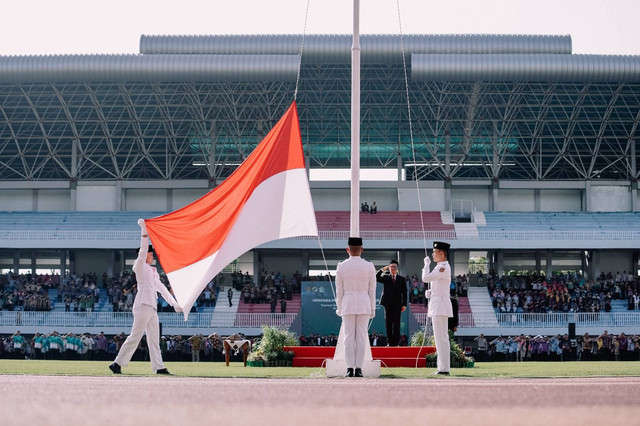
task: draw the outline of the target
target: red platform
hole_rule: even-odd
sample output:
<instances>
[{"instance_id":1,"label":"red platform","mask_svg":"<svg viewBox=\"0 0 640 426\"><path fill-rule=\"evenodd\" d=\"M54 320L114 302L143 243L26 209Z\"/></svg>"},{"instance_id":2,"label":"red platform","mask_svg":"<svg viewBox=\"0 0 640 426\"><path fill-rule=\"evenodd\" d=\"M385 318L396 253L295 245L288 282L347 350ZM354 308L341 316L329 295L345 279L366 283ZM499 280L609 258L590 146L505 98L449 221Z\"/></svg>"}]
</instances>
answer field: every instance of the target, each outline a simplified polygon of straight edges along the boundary
<instances>
[{"instance_id":1,"label":"red platform","mask_svg":"<svg viewBox=\"0 0 640 426\"><path fill-rule=\"evenodd\" d=\"M380 360L382 363L382 367L416 367L416 361L418 367L426 367L426 355L437 352L435 347L402 347L372 347L372 356L374 360ZM325 359L329 359L333 358L335 351L335 347L329 346L296 346L292 347L285 347L284 350L294 352L293 367L321 367Z\"/></svg>"}]
</instances>

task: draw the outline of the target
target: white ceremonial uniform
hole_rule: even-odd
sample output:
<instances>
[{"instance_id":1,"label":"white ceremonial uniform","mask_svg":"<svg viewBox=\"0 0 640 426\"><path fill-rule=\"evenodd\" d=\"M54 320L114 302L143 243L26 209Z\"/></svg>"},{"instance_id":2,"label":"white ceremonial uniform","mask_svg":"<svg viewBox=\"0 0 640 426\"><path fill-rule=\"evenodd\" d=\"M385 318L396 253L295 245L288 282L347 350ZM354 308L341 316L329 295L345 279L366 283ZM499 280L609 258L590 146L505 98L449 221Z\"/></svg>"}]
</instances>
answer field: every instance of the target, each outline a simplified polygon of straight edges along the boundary
<instances>
[{"instance_id":1,"label":"white ceremonial uniform","mask_svg":"<svg viewBox=\"0 0 640 426\"><path fill-rule=\"evenodd\" d=\"M123 367L127 366L139 344L143 334L146 333L149 352L153 370L156 371L164 368L159 343L159 321L157 313L157 293L160 292L164 299L173 307L178 307L178 303L165 286L160 280L157 270L146 262L148 251L148 241L147 237L142 237L138 256L133 265L133 270L136 274L137 286L137 294L134 301L133 308L134 320L131 332L122 346L115 360L116 363Z\"/></svg>"},{"instance_id":2,"label":"white ceremonial uniform","mask_svg":"<svg viewBox=\"0 0 640 426\"><path fill-rule=\"evenodd\" d=\"M374 265L358 256L350 256L350 258L340 263L337 268L336 275L336 301L338 310L343 322L345 335L345 357L347 368L362 368L365 355L365 350L368 340L368 321L375 315L376 285L376 271Z\"/></svg>"},{"instance_id":3,"label":"white ceremonial uniform","mask_svg":"<svg viewBox=\"0 0 640 426\"><path fill-rule=\"evenodd\" d=\"M433 271L429 272L430 263L426 264L422 272L422 279L424 283L431 282L431 287L428 308L428 316L432 318L433 329L437 353L437 367L439 372L449 372L450 368L450 345L448 331L448 318L453 316L453 311L451 301L449 296L451 280L451 270L448 261L444 261L437 263Z\"/></svg>"}]
</instances>

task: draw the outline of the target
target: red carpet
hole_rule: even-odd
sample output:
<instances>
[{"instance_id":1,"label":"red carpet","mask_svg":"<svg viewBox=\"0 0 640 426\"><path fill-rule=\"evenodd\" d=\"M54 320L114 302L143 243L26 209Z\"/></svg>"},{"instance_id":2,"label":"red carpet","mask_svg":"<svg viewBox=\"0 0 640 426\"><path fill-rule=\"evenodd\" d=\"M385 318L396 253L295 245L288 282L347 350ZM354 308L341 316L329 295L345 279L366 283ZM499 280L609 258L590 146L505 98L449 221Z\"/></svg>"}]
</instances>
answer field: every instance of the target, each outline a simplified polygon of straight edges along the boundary
<instances>
[{"instance_id":1,"label":"red carpet","mask_svg":"<svg viewBox=\"0 0 640 426\"><path fill-rule=\"evenodd\" d=\"M410 347L402 346L400 347L372 347L372 354L373 360L382 360L382 367L416 367L416 360L418 367L425 367L426 363L425 355L436 352L435 347ZM284 347L286 351L294 352L293 367L321 367L325 359L330 359L334 357L335 347L329 346L296 346L294 347Z\"/></svg>"}]
</instances>

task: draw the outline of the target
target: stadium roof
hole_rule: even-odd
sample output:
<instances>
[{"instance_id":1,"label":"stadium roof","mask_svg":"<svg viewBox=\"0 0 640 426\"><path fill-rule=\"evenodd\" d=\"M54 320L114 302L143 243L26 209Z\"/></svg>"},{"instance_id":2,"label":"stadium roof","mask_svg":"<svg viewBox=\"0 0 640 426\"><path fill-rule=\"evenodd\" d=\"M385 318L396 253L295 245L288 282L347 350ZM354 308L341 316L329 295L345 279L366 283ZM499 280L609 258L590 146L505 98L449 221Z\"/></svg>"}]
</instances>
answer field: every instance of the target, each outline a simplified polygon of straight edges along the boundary
<instances>
[{"instance_id":1,"label":"stadium roof","mask_svg":"<svg viewBox=\"0 0 640 426\"><path fill-rule=\"evenodd\" d=\"M518 179L535 180L638 179L635 146L640 115L640 56L572 55L570 36L496 35L362 35L362 94L361 167L396 167L400 160L411 178L415 166L420 180ZM141 36L140 55L77 55L0 57L0 180L73 180L223 179L248 155L293 100L302 35L268 36ZM310 35L305 38L301 63L298 102L303 140L311 167L348 167L350 154L350 98L351 76L349 35ZM407 66L411 116L410 128L403 65L403 45ZM411 146L412 133L416 157L414 162Z\"/></svg>"}]
</instances>

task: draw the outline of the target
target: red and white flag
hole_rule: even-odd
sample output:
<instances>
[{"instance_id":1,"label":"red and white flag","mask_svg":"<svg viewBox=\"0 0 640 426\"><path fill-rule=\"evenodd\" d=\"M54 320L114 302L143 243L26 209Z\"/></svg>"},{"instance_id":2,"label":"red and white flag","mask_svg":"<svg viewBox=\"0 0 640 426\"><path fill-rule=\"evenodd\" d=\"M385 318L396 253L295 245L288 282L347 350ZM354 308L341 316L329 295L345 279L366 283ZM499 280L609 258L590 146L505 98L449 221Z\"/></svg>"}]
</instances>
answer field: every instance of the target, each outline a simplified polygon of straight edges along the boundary
<instances>
[{"instance_id":1,"label":"red and white flag","mask_svg":"<svg viewBox=\"0 0 640 426\"><path fill-rule=\"evenodd\" d=\"M225 181L201 198L183 208L162 216L145 220L147 230L159 260L170 281L176 300L184 310L186 320L190 308L209 282L228 264L247 251L268 241L299 236L317 236L318 232L305 165L295 101L275 126L244 162Z\"/></svg>"}]
</instances>

